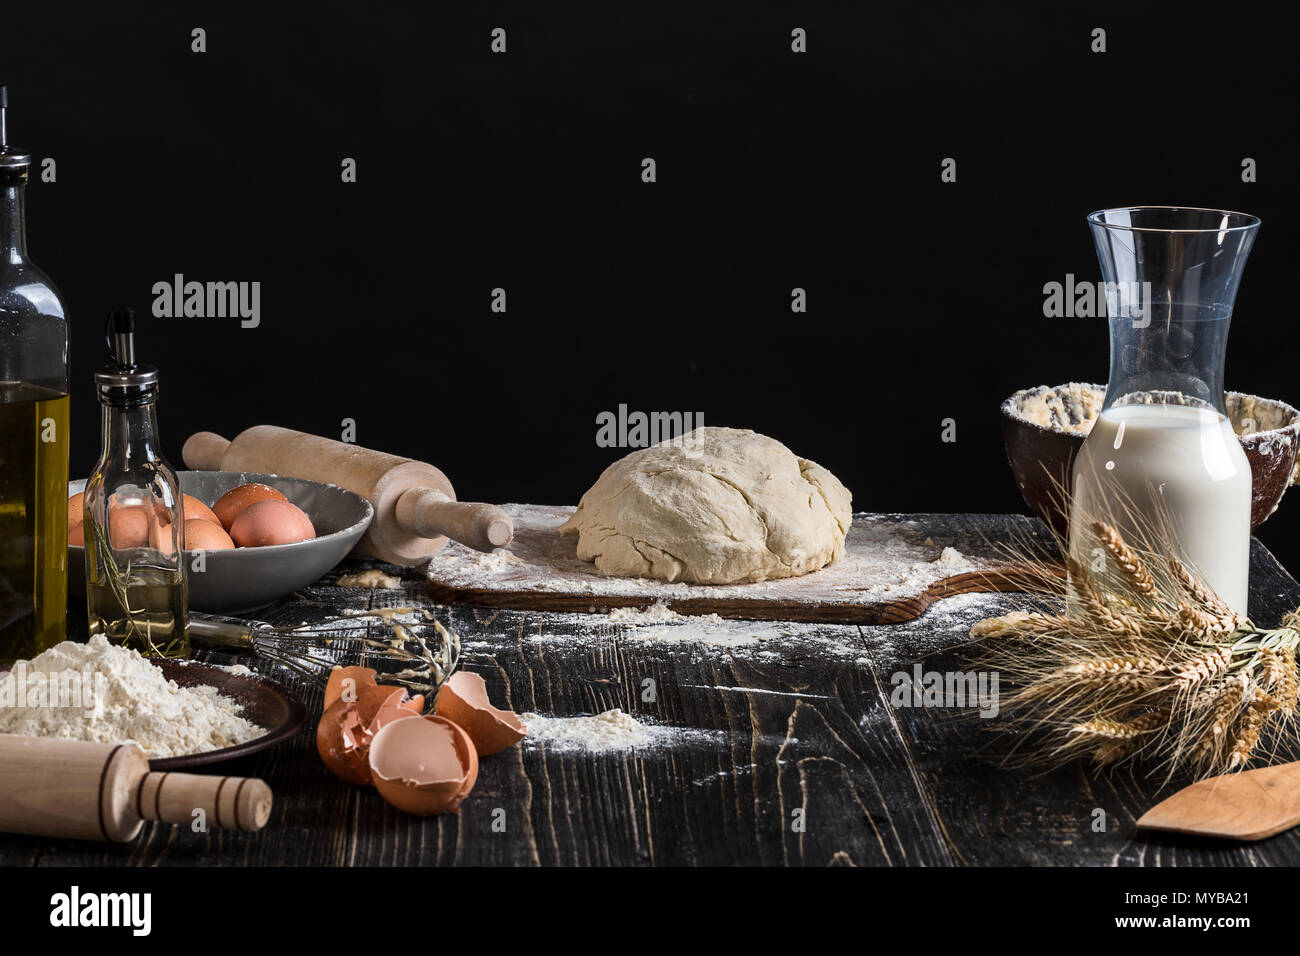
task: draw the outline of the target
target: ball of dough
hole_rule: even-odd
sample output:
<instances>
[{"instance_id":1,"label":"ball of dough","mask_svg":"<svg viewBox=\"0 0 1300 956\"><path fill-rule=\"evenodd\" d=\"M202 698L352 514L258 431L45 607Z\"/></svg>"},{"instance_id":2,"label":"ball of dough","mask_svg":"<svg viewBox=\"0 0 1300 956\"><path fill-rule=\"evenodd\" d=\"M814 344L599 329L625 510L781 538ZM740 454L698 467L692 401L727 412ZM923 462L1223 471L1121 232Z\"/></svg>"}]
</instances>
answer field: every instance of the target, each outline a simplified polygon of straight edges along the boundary
<instances>
[{"instance_id":1,"label":"ball of dough","mask_svg":"<svg viewBox=\"0 0 1300 956\"><path fill-rule=\"evenodd\" d=\"M836 477L821 466L796 456L778 441L748 430L704 426L680 438L629 454L609 467L582 498L575 514L559 529L561 534L578 534L577 555L608 574L697 583L726 584L796 576L818 570L843 555L845 538L851 521L851 495Z\"/></svg>"}]
</instances>

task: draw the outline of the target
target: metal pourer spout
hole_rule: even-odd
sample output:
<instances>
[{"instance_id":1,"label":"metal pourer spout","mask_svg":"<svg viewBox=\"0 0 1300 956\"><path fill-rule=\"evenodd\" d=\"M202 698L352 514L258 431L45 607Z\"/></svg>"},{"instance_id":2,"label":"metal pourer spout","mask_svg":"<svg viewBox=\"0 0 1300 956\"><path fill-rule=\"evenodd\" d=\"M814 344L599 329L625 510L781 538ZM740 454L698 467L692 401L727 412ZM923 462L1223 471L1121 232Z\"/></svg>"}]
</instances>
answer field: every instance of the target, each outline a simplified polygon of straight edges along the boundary
<instances>
[{"instance_id":1,"label":"metal pourer spout","mask_svg":"<svg viewBox=\"0 0 1300 956\"><path fill-rule=\"evenodd\" d=\"M135 317L133 308L125 308L111 312L108 318L108 346L119 366L132 370L136 365L134 353L134 331Z\"/></svg>"}]
</instances>

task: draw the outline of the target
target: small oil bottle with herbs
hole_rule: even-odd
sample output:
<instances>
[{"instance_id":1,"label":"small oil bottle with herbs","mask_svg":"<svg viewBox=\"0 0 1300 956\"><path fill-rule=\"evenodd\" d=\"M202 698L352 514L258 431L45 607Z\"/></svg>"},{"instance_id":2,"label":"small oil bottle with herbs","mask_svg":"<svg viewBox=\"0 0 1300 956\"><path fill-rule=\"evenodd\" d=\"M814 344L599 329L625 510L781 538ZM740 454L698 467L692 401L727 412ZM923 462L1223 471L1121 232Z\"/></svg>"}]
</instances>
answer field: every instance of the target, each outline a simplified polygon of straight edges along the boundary
<instances>
[{"instance_id":1,"label":"small oil bottle with herbs","mask_svg":"<svg viewBox=\"0 0 1300 956\"><path fill-rule=\"evenodd\" d=\"M175 471L160 453L156 417L158 369L135 362L133 311L126 308L108 316L107 341L114 360L94 377L102 412L102 453L87 483L84 500L86 566L89 631L148 656L176 658L189 657L186 566L184 561L181 492Z\"/></svg>"}]
</instances>

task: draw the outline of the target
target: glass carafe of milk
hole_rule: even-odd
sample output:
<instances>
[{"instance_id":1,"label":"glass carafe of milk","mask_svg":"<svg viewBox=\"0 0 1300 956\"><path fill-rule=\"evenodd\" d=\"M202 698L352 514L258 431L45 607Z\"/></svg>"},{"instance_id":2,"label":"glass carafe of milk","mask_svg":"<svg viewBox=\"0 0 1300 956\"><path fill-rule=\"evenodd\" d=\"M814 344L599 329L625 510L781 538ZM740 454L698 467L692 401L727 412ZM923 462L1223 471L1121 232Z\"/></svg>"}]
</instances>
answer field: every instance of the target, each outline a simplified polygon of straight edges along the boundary
<instances>
[{"instance_id":1,"label":"glass carafe of milk","mask_svg":"<svg viewBox=\"0 0 1300 956\"><path fill-rule=\"evenodd\" d=\"M1103 272L1111 340L1109 381L1103 407L1074 464L1069 542L1071 556L1084 567L1096 569L1105 554L1092 526L1098 520L1112 524L1133 546L1178 557L1236 612L1247 613L1252 480L1250 466L1226 413L1223 378L1229 325L1240 277L1260 223L1256 217L1231 211L1177 207L1132 207L1098 211L1088 217Z\"/></svg>"}]
</instances>

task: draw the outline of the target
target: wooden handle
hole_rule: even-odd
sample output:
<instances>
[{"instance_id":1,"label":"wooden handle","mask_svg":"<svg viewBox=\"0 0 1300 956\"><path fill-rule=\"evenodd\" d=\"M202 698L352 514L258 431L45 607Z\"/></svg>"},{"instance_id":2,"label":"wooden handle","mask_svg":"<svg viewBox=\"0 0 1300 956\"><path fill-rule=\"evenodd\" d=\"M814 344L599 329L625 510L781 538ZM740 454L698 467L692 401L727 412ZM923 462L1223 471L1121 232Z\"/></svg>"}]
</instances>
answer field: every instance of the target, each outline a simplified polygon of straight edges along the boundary
<instances>
[{"instance_id":1,"label":"wooden handle","mask_svg":"<svg viewBox=\"0 0 1300 956\"><path fill-rule=\"evenodd\" d=\"M273 796L268 785L261 779L158 772L150 772L138 784L135 810L142 819L189 826L202 816L205 826L246 831L260 830L269 818Z\"/></svg>"},{"instance_id":2,"label":"wooden handle","mask_svg":"<svg viewBox=\"0 0 1300 956\"><path fill-rule=\"evenodd\" d=\"M488 552L508 544L513 536L513 525L511 519L500 507L484 503L455 501L439 490L425 487L414 487L403 492L396 503L396 518L402 528L412 534L425 538L446 536L482 552Z\"/></svg>"},{"instance_id":3,"label":"wooden handle","mask_svg":"<svg viewBox=\"0 0 1300 956\"><path fill-rule=\"evenodd\" d=\"M217 434L210 432L197 432L187 439L182 449L182 459L188 467L195 470L210 471L222 471L223 459L232 442Z\"/></svg>"},{"instance_id":4,"label":"wooden handle","mask_svg":"<svg viewBox=\"0 0 1300 956\"><path fill-rule=\"evenodd\" d=\"M398 519L397 504L410 490L442 492L446 501L428 500L428 505L455 503L456 494L445 474L430 464L268 424L248 427L230 442L212 433L196 433L184 444L183 457L189 467L286 476L334 484L367 498L375 509L374 519L356 550L395 564L411 566L423 563L453 538L484 552L511 540L512 529L509 517L495 506L472 503L448 508L416 507L414 498L403 508L408 520ZM413 530L416 526L427 529L428 534Z\"/></svg>"},{"instance_id":5,"label":"wooden handle","mask_svg":"<svg viewBox=\"0 0 1300 956\"><path fill-rule=\"evenodd\" d=\"M134 744L104 744L82 741L0 735L0 831L58 837L121 842L135 838L146 819L193 826L201 809L204 826L256 830L266 824L272 801L270 789L260 779L151 772L144 752Z\"/></svg>"}]
</instances>

